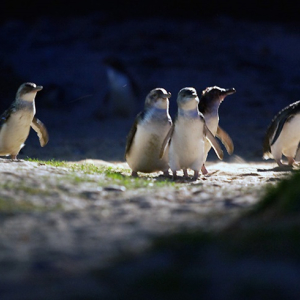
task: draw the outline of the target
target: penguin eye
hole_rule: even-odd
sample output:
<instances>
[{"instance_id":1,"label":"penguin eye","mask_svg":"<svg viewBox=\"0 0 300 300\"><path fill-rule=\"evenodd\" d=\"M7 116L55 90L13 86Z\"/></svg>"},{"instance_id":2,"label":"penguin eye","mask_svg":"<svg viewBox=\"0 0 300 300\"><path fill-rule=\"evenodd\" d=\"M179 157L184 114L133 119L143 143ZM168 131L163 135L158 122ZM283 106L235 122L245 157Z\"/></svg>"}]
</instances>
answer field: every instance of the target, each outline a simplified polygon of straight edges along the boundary
<instances>
[{"instance_id":1,"label":"penguin eye","mask_svg":"<svg viewBox=\"0 0 300 300\"><path fill-rule=\"evenodd\" d=\"M153 100L157 99L158 95L155 93L150 96L151 100Z\"/></svg>"}]
</instances>

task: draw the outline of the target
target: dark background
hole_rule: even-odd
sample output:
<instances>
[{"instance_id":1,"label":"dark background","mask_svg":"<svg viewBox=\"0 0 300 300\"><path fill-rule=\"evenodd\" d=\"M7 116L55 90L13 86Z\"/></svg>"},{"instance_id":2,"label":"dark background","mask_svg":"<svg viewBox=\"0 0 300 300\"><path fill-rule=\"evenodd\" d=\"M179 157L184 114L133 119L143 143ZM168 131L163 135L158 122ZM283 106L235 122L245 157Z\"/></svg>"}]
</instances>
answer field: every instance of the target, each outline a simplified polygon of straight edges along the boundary
<instances>
[{"instance_id":1,"label":"dark background","mask_svg":"<svg viewBox=\"0 0 300 300\"><path fill-rule=\"evenodd\" d=\"M191 0L183 1L160 1L156 0L150 1L149 0L143 1L90 1L51 1L47 0L43 1L13 1L5 0L1 2L1 16L2 22L10 18L17 18L31 20L44 15L52 16L81 15L88 14L95 11L99 11L107 13L111 17L115 17L119 20L140 17L154 17L181 18L185 19L196 18L207 18L219 15L227 15L238 19L258 21L259 20L281 22L289 22L293 21L298 22L300 4L296 2L272 1L219 1L215 0L207 1L195 1Z\"/></svg>"},{"instance_id":2,"label":"dark background","mask_svg":"<svg viewBox=\"0 0 300 300\"><path fill-rule=\"evenodd\" d=\"M35 135L31 133L20 157L35 157L49 159L75 160L89 158L109 160L123 160L126 137L135 116L123 119L107 113L105 99L108 89L106 70L103 60L109 55L121 59L139 87L138 102L134 114L142 109L144 100L149 91L156 87L163 87L172 93L170 109L173 118L176 112L176 95L183 86L194 86L199 93L208 86L235 87L238 93L227 98L220 108L220 124L233 138L236 156L249 160L262 160L262 142L266 129L274 115L285 106L297 100L300 93L299 57L300 45L298 15L300 4L287 5L281 1L123 1L87 1L82 2L64 1L2 1L0 13L0 99L0 111L5 110L13 100L18 87L24 82L29 81L45 86L36 99L37 115L47 126L50 136L50 142L44 149L40 148ZM210 154L211 159L216 159L215 154Z\"/></svg>"}]
</instances>

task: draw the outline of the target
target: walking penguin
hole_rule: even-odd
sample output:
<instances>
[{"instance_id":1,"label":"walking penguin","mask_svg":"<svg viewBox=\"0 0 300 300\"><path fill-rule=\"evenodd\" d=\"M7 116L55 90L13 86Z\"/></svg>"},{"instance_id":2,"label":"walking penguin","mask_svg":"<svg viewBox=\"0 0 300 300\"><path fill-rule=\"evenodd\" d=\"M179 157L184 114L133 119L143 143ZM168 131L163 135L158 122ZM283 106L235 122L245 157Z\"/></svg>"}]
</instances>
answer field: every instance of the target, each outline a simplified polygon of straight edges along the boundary
<instances>
[{"instance_id":1,"label":"walking penguin","mask_svg":"<svg viewBox=\"0 0 300 300\"><path fill-rule=\"evenodd\" d=\"M44 125L40 120L35 117L36 110L35 107L35 97L38 91L42 90L43 86L37 86L36 84L27 82L22 84L19 88L17 92L15 101L11 105L0 117L0 156L6 156L10 155L12 159L17 159L17 156L29 134L30 128L31 127L37 132L41 146L43 147L47 144L49 139L46 127Z\"/></svg>"},{"instance_id":2,"label":"walking penguin","mask_svg":"<svg viewBox=\"0 0 300 300\"><path fill-rule=\"evenodd\" d=\"M128 135L125 153L125 157L128 164L132 170L132 176L137 176L137 172L151 173L152 172L163 171L167 177L169 168L168 161L168 153L166 152L164 156L160 159L159 156L162 144L172 125L172 121L169 112L169 99L172 93L168 93L164 88L154 88L147 96L145 102L144 110L138 114L132 127Z\"/></svg>"},{"instance_id":3,"label":"walking penguin","mask_svg":"<svg viewBox=\"0 0 300 300\"><path fill-rule=\"evenodd\" d=\"M169 132L162 146L162 152L163 154L169 142L169 164L173 173L173 177L176 178L178 169L179 170L183 169L184 177L188 177L187 169L192 169L194 172L194 179L197 179L202 166L205 160L205 139L208 139L215 151L219 159L223 159L223 152L220 147L220 146L206 125L205 119L198 109L199 98L195 89L191 87L185 87L179 91L177 99L178 109L177 117L172 128Z\"/></svg>"},{"instance_id":4,"label":"walking penguin","mask_svg":"<svg viewBox=\"0 0 300 300\"><path fill-rule=\"evenodd\" d=\"M204 90L201 95L198 108L200 112L204 115L206 124L209 129L213 135L218 137L224 145L227 151L230 155L233 153L234 147L233 143L230 137L219 125L219 115L218 111L220 105L227 95L231 95L237 91L233 88L224 89L217 86L212 86L214 87L209 87ZM204 163L201 169L203 175L208 173L205 164L209 150L211 149L211 145L206 139L205 144Z\"/></svg>"},{"instance_id":5,"label":"walking penguin","mask_svg":"<svg viewBox=\"0 0 300 300\"><path fill-rule=\"evenodd\" d=\"M289 105L280 111L273 119L267 130L264 140L263 147L263 158L265 159L274 158L279 167L291 167L296 164L294 159L297 151L300 140L300 100ZM287 157L288 161L288 165L284 164L281 159L282 159L282 154Z\"/></svg>"}]
</instances>

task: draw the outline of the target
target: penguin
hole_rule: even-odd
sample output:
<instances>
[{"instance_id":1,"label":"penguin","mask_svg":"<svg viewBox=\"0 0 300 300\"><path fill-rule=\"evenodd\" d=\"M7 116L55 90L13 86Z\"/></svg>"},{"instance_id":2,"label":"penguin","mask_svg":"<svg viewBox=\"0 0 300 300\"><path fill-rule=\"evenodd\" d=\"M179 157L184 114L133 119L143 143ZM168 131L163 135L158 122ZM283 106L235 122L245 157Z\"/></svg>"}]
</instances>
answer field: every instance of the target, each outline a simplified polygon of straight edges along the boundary
<instances>
[{"instance_id":1,"label":"penguin","mask_svg":"<svg viewBox=\"0 0 300 300\"><path fill-rule=\"evenodd\" d=\"M209 87L202 91L198 107L200 112L204 115L206 125L213 135L218 137L224 145L229 155L233 154L234 146L232 140L228 134L219 126L219 117L218 110L220 105L227 95L231 95L237 91L233 88L224 89L217 86ZM203 175L208 174L205 164L209 150L211 149L211 145L207 139L205 142L204 163L201 169Z\"/></svg>"},{"instance_id":2,"label":"penguin","mask_svg":"<svg viewBox=\"0 0 300 300\"><path fill-rule=\"evenodd\" d=\"M166 146L169 141L169 164L175 179L177 176L177 171L183 169L184 177L188 177L187 169L191 168L194 172L194 180L198 179L200 170L203 165L205 158L204 151L205 143L205 139L208 139L215 151L219 159L223 159L223 152L220 146L208 128L206 124L204 116L199 111L198 107L199 99L195 88L191 87L185 87L179 91L177 99L178 109L177 117L162 146L162 154L166 150Z\"/></svg>"},{"instance_id":3,"label":"penguin","mask_svg":"<svg viewBox=\"0 0 300 300\"><path fill-rule=\"evenodd\" d=\"M138 114L132 127L127 137L125 156L127 162L132 171L132 176L137 176L139 172L150 173L159 171L163 171L165 176L169 175L168 155L167 151L163 157L159 157L162 144L172 125L172 121L169 112L169 98L171 97L171 93L162 88L154 88L146 97L143 111Z\"/></svg>"},{"instance_id":4,"label":"penguin","mask_svg":"<svg viewBox=\"0 0 300 300\"><path fill-rule=\"evenodd\" d=\"M300 140L300 100L291 104L284 108L274 117L269 126L266 132L263 144L263 158L266 159L272 158L275 160L279 167L283 168L290 167L297 164L294 159L297 151ZM282 162L282 154L287 157L288 161L287 165Z\"/></svg>"},{"instance_id":5,"label":"penguin","mask_svg":"<svg viewBox=\"0 0 300 300\"><path fill-rule=\"evenodd\" d=\"M43 86L38 86L34 83L27 82L22 84L17 91L15 100L11 105L0 117L0 156L8 156L10 155L13 160L17 159L17 156L29 134L30 128L31 127L36 131L39 138L40 144L43 148L47 144L49 139L46 127L44 125L40 120L35 117L35 97L38 91L42 90Z\"/></svg>"},{"instance_id":6,"label":"penguin","mask_svg":"<svg viewBox=\"0 0 300 300\"><path fill-rule=\"evenodd\" d=\"M105 67L106 65L107 73L108 84L109 90L105 97L104 102L108 103L110 107L112 115L124 118L129 118L133 116L136 112L137 103L137 99L139 92L138 86L135 81L131 75L128 71L124 63L119 59L115 57L108 57L103 60Z\"/></svg>"}]
</instances>

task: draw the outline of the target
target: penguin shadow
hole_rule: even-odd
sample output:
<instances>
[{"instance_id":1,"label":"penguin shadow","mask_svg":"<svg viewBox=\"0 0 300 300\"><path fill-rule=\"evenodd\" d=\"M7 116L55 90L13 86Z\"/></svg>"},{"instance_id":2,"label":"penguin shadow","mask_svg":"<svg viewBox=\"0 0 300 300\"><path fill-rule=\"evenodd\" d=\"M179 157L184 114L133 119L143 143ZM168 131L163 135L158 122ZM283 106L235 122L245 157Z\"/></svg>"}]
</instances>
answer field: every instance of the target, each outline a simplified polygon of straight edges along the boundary
<instances>
[{"instance_id":1,"label":"penguin shadow","mask_svg":"<svg viewBox=\"0 0 300 300\"><path fill-rule=\"evenodd\" d=\"M200 179L200 177L196 178L192 177L193 176L186 177L178 175L174 176L171 174L167 175L163 174L161 174L156 177L157 182L158 181L166 181L180 183L185 183L194 182Z\"/></svg>"},{"instance_id":2,"label":"penguin shadow","mask_svg":"<svg viewBox=\"0 0 300 300\"><path fill-rule=\"evenodd\" d=\"M257 172L294 172L299 170L299 168L296 169L292 166L287 166L279 167L281 166L277 166L273 168L263 169L257 169Z\"/></svg>"},{"instance_id":3,"label":"penguin shadow","mask_svg":"<svg viewBox=\"0 0 300 300\"><path fill-rule=\"evenodd\" d=\"M195 183L200 182L204 180L208 180L208 178L214 175L219 172L217 169L216 171L210 172L209 173L204 175L200 175L196 178L191 175L192 176L185 177L182 175L177 175L174 177L173 175L169 175L167 176L163 174L160 174L156 179L160 181L168 181L178 183Z\"/></svg>"}]
</instances>

